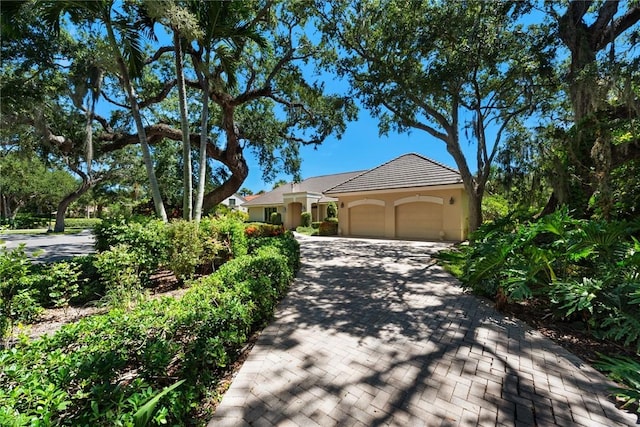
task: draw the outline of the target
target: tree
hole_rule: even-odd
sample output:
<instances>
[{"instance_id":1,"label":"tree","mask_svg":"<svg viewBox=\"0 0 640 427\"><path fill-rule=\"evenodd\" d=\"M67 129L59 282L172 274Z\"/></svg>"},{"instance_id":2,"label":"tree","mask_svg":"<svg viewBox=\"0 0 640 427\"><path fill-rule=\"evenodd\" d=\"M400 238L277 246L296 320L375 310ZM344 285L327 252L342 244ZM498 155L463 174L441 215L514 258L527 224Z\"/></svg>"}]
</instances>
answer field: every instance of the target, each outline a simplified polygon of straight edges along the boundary
<instances>
[{"instance_id":1,"label":"tree","mask_svg":"<svg viewBox=\"0 0 640 427\"><path fill-rule=\"evenodd\" d=\"M248 174L248 166L244 157L244 150L248 148L257 154L265 176L270 179L280 167L286 173L296 174L299 170L299 145L304 144L320 144L327 136L334 134L339 137L345 129L345 120L353 118L356 109L348 97L326 95L322 84L305 79L301 68L319 55L319 50L303 34L306 16L290 2L255 1L251 2L233 2L228 12L232 14L228 22L236 22L235 28L240 32L254 32L252 36L230 36L232 43L225 37L213 38L222 44L213 49L208 47L205 42L199 48L189 47L189 55L196 70L203 70L199 81L186 80L187 86L193 90L206 92L207 104L212 103L209 118L199 132L190 133L191 143L196 144L206 137L206 156L222 164L223 182L203 197L203 210L209 209L237 191ZM159 121L144 129L152 145L165 138L180 141L183 133L168 124ZM114 149L136 142L138 135L116 132L104 132L99 138ZM216 51L215 61L207 61L207 50ZM164 52L159 49L153 57L160 56Z\"/></svg>"},{"instance_id":2,"label":"tree","mask_svg":"<svg viewBox=\"0 0 640 427\"><path fill-rule=\"evenodd\" d=\"M568 204L578 215L589 216L592 212L592 196L597 195L603 216L608 217L612 208L612 196L615 190L611 185L611 174L618 167L623 167L640 158L640 142L638 138L639 100L639 89L636 83L639 58L633 55L633 46L637 44L638 34L637 24L640 19L640 5L636 2L600 1L570 1L562 14L557 4L547 3L547 9L555 24L555 36L569 51L569 69L565 71L564 90L569 99L572 115L570 128L566 130L555 127L555 154L551 160L555 166L552 171L559 179L553 181L554 190L544 211L551 212L559 204ZM619 40L631 30L631 37L626 42ZM619 138L622 133L631 136Z\"/></svg>"},{"instance_id":3,"label":"tree","mask_svg":"<svg viewBox=\"0 0 640 427\"><path fill-rule=\"evenodd\" d=\"M42 1L43 17L54 29L59 29L59 21L65 13L69 14L73 22L81 24L90 24L97 21L105 27L106 37L119 71L122 86L127 96L131 113L134 120L146 167L155 207L156 213L162 220L166 221L167 217L161 196L152 160L147 137L136 94L133 88L133 80L141 76L144 63L144 53L141 42L141 34L151 35L151 28L152 24L149 19L144 13L144 9L134 2L123 2L121 11L115 9L114 0L96 0L94 1Z\"/></svg>"},{"instance_id":4,"label":"tree","mask_svg":"<svg viewBox=\"0 0 640 427\"><path fill-rule=\"evenodd\" d=\"M253 192L253 191L246 187L242 187L237 193L243 197L255 194Z\"/></svg>"},{"instance_id":5,"label":"tree","mask_svg":"<svg viewBox=\"0 0 640 427\"><path fill-rule=\"evenodd\" d=\"M525 32L517 20L527 11L526 4L479 1L439 3L386 0L382 2L355 2L336 0L327 5L315 5L320 14L324 42L333 49L333 54L327 56L326 64L350 81L353 92L380 121L380 132L420 130L444 143L457 165L469 197L469 227L472 232L482 223L481 203L491 166L504 136L511 126L535 106L536 101L532 87L543 58L535 41L536 31ZM463 154L462 144L465 140L476 145L476 174Z\"/></svg>"},{"instance_id":6,"label":"tree","mask_svg":"<svg viewBox=\"0 0 640 427\"><path fill-rule=\"evenodd\" d=\"M287 180L281 179L274 182L272 189L274 189L274 190L279 187L287 184L289 182L285 181Z\"/></svg>"}]
</instances>

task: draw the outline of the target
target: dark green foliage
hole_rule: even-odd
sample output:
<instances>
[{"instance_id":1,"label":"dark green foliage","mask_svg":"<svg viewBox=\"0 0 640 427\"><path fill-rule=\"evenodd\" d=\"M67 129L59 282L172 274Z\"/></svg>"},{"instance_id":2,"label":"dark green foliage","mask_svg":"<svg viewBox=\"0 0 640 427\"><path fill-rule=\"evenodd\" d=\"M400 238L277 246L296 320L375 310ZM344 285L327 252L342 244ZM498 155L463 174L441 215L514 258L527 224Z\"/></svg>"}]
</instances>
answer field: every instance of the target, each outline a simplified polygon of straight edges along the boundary
<instances>
[{"instance_id":1,"label":"dark green foliage","mask_svg":"<svg viewBox=\"0 0 640 427\"><path fill-rule=\"evenodd\" d=\"M291 232L286 232L276 239L265 237L249 239L248 243L249 253L253 254L265 247L272 247L277 248L279 252L285 255L289 263L289 267L294 274L298 271L300 264L299 265L300 253L300 247L299 243Z\"/></svg>"},{"instance_id":2,"label":"dark green foliage","mask_svg":"<svg viewBox=\"0 0 640 427\"><path fill-rule=\"evenodd\" d=\"M311 222L311 227L315 229L319 229L320 226L322 222L321 221Z\"/></svg>"},{"instance_id":3,"label":"dark green foliage","mask_svg":"<svg viewBox=\"0 0 640 427\"><path fill-rule=\"evenodd\" d=\"M493 297L499 293L514 301L537 296L548 299L557 316L569 320L582 320L594 334L621 342L640 351L640 245L636 237L640 228L638 223L577 220L571 217L566 210L560 210L535 222L523 222L511 217L481 227L475 235L474 245L468 249L467 260L462 278L464 284L480 294Z\"/></svg>"},{"instance_id":4,"label":"dark green foliage","mask_svg":"<svg viewBox=\"0 0 640 427\"><path fill-rule=\"evenodd\" d=\"M301 215L301 225L304 227L310 227L311 223L311 218L312 220L311 213L309 212L303 212Z\"/></svg>"},{"instance_id":5,"label":"dark green foliage","mask_svg":"<svg viewBox=\"0 0 640 427\"><path fill-rule=\"evenodd\" d=\"M98 252L107 251L110 247L122 244L128 245L139 265L139 273L143 281L167 261L170 245L167 233L167 226L160 220L141 220L144 222L128 222L123 219L104 220L93 228L96 240L95 247Z\"/></svg>"},{"instance_id":6,"label":"dark green foliage","mask_svg":"<svg viewBox=\"0 0 640 427\"><path fill-rule=\"evenodd\" d=\"M205 259L205 246L209 247L210 245L205 245L205 233L201 231L198 223L191 221L186 221L182 220L173 222L168 225L167 235L171 243L168 256L168 265L178 278L183 279L192 277L195 272L197 267L208 262L212 262L215 252Z\"/></svg>"},{"instance_id":7,"label":"dark green foliage","mask_svg":"<svg viewBox=\"0 0 640 427\"><path fill-rule=\"evenodd\" d=\"M337 216L337 207L335 203L334 202L330 202L327 206L327 218L336 218Z\"/></svg>"},{"instance_id":8,"label":"dark green foliage","mask_svg":"<svg viewBox=\"0 0 640 427\"><path fill-rule=\"evenodd\" d=\"M270 223L276 225L281 225L283 224L282 217L281 213L277 212L272 212L269 221L270 219Z\"/></svg>"},{"instance_id":9,"label":"dark green foliage","mask_svg":"<svg viewBox=\"0 0 640 427\"><path fill-rule=\"evenodd\" d=\"M20 344L14 348L0 352L0 425L51 424L76 425L134 425L142 410L148 414L149 402L169 386L184 380L181 386L167 392L158 399L151 424L192 424L196 404L224 367L233 362L253 328L269 319L277 302L281 298L294 274L290 266L299 263L288 256L299 256L297 241L288 233L280 237L252 239L252 255L239 255L224 265L214 274L196 282L181 299L166 298L146 301L129 310L115 309L107 314L90 317L64 327L54 336Z\"/></svg>"},{"instance_id":10,"label":"dark green foliage","mask_svg":"<svg viewBox=\"0 0 640 427\"><path fill-rule=\"evenodd\" d=\"M640 413L640 362L628 357L611 357L604 355L600 355L601 359L594 365L599 369L607 373L611 378L617 382L625 385L627 387L619 387L611 390L613 395L623 401L622 408L628 408L635 407L635 411Z\"/></svg>"},{"instance_id":11,"label":"dark green foliage","mask_svg":"<svg viewBox=\"0 0 640 427\"><path fill-rule=\"evenodd\" d=\"M49 214L42 214L18 213L15 218L0 218L0 225L8 225L10 229L33 229L45 227L49 224L50 216Z\"/></svg>"},{"instance_id":12,"label":"dark green foliage","mask_svg":"<svg viewBox=\"0 0 640 427\"><path fill-rule=\"evenodd\" d=\"M35 320L42 310L37 301L38 292L33 286L35 279L30 273L31 264L24 250L24 244L10 251L5 248L0 249L0 339L4 338L5 334L11 329L14 323L23 321L28 322Z\"/></svg>"},{"instance_id":13,"label":"dark green foliage","mask_svg":"<svg viewBox=\"0 0 640 427\"><path fill-rule=\"evenodd\" d=\"M64 307L68 306L69 302L80 295L81 281L81 266L73 261L60 261L46 266L41 272L37 286L40 288L40 300L45 307Z\"/></svg>"}]
</instances>

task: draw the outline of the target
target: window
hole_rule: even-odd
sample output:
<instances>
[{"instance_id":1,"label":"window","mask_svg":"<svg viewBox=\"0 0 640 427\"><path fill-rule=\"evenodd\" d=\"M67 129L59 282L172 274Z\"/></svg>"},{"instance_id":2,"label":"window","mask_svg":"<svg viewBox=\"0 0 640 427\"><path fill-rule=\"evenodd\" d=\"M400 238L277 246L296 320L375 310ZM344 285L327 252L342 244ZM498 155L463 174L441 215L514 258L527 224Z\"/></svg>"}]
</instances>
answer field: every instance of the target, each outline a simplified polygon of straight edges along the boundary
<instances>
[{"instance_id":1,"label":"window","mask_svg":"<svg viewBox=\"0 0 640 427\"><path fill-rule=\"evenodd\" d=\"M232 198L230 198L229 197L228 202L229 207L235 207L236 205L236 199Z\"/></svg>"},{"instance_id":2,"label":"window","mask_svg":"<svg viewBox=\"0 0 640 427\"><path fill-rule=\"evenodd\" d=\"M277 207L266 207L268 208L264 208L264 218L265 222L270 222L271 220L271 214L277 212Z\"/></svg>"}]
</instances>

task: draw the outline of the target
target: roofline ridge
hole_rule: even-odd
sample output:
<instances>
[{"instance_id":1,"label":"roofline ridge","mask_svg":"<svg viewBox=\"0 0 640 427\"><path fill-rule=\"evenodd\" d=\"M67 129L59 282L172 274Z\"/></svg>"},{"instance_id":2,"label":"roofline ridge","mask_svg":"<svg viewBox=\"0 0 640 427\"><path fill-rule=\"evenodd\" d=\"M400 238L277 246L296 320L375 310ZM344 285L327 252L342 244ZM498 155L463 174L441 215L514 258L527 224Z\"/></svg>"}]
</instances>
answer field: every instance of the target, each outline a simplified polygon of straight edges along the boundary
<instances>
[{"instance_id":1,"label":"roofline ridge","mask_svg":"<svg viewBox=\"0 0 640 427\"><path fill-rule=\"evenodd\" d=\"M418 156L439 166L443 167L452 171L460 175L460 171L443 163L439 162L419 153L413 152L411 153L406 153L409 154L413 154Z\"/></svg>"}]
</instances>

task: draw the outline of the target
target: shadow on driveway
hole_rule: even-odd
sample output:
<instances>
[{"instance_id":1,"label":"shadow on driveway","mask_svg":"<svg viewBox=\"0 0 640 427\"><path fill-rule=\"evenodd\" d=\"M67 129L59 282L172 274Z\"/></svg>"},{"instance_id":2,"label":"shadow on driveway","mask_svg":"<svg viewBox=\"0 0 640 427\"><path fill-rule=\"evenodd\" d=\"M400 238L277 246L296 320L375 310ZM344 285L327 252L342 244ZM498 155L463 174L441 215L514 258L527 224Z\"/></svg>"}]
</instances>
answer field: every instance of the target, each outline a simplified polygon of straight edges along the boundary
<instances>
[{"instance_id":1,"label":"shadow on driveway","mask_svg":"<svg viewBox=\"0 0 640 427\"><path fill-rule=\"evenodd\" d=\"M606 397L610 382L578 358L522 324L498 314L486 301L464 293L456 281L433 261L431 255L445 246L439 243L431 243L306 237L301 239L302 267L274 320L264 331L224 397L209 426L276 425L323 426L440 425L550 425L625 426L635 424L635 417L617 409Z\"/></svg>"}]
</instances>

